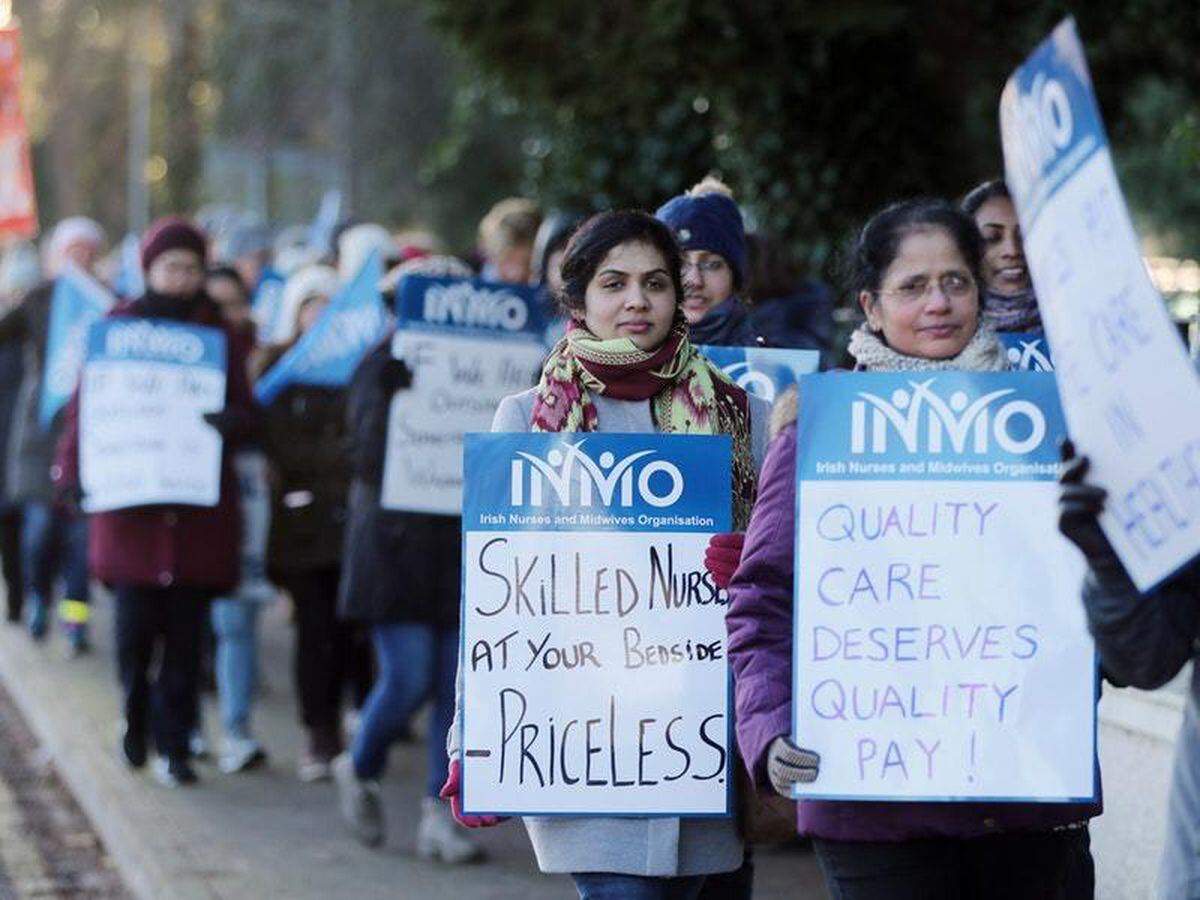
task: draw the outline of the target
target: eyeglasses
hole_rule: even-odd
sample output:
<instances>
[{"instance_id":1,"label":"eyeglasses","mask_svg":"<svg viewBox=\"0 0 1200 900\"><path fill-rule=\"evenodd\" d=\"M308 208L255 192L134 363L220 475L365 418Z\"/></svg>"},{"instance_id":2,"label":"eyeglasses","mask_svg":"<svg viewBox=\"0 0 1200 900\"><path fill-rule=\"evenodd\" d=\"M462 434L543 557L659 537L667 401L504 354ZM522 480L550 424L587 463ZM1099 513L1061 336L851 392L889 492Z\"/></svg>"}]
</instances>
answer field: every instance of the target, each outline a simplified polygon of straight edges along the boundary
<instances>
[{"instance_id":1,"label":"eyeglasses","mask_svg":"<svg viewBox=\"0 0 1200 900\"><path fill-rule=\"evenodd\" d=\"M976 284L972 278L956 273L948 273L936 280L921 278L905 283L894 289L876 291L878 295L894 297L902 302L913 302L925 297L935 282L945 296L952 299L964 299L976 290Z\"/></svg>"},{"instance_id":2,"label":"eyeglasses","mask_svg":"<svg viewBox=\"0 0 1200 900\"><path fill-rule=\"evenodd\" d=\"M685 276L691 271L695 270L697 274L702 276L719 273L726 268L726 264L724 260L718 257L710 257L697 262L684 261L681 265L681 274Z\"/></svg>"}]
</instances>

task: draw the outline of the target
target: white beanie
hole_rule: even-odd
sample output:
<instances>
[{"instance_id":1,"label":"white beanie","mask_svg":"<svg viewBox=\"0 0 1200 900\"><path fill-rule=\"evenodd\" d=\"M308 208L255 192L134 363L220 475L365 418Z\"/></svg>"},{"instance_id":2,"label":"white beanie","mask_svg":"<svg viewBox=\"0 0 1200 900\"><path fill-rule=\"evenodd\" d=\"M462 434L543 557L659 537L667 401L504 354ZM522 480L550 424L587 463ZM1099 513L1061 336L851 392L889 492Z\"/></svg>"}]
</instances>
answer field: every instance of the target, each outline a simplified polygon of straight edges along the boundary
<instances>
[{"instance_id":1,"label":"white beanie","mask_svg":"<svg viewBox=\"0 0 1200 900\"><path fill-rule=\"evenodd\" d=\"M385 268L389 259L398 255L396 243L391 234L383 227L377 224L369 223L351 227L341 234L338 243L338 271L343 283L347 283L355 277L372 252L378 250L381 258L381 263Z\"/></svg>"},{"instance_id":2,"label":"white beanie","mask_svg":"<svg viewBox=\"0 0 1200 900\"><path fill-rule=\"evenodd\" d=\"M57 275L63 264L65 252L71 245L82 242L102 247L106 241L105 230L95 220L82 216L75 216L60 221L53 230L46 246L44 264L49 276Z\"/></svg>"},{"instance_id":3,"label":"white beanie","mask_svg":"<svg viewBox=\"0 0 1200 900\"><path fill-rule=\"evenodd\" d=\"M298 336L298 318L302 306L305 301L316 296L331 298L336 294L340 286L337 272L329 266L317 265L308 265L299 269L288 278L283 288L280 311L276 320L278 324L277 333L274 338L281 343L289 341Z\"/></svg>"}]
</instances>

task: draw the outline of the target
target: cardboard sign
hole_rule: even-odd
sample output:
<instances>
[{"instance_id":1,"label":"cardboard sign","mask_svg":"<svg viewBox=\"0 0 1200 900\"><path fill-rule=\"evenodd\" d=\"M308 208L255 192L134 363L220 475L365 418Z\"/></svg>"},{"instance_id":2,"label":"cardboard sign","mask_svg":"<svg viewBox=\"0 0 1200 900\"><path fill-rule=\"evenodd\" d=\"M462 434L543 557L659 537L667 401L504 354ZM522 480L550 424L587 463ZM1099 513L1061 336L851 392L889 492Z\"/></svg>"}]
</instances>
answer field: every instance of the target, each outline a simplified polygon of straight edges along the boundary
<instances>
[{"instance_id":1,"label":"cardboard sign","mask_svg":"<svg viewBox=\"0 0 1200 900\"><path fill-rule=\"evenodd\" d=\"M731 502L729 477L731 446L728 436L570 434L471 434L466 437L462 622L464 802L466 811L513 814L722 815L729 813L730 719L724 619L728 596L714 585L702 561L711 534L728 530Z\"/></svg>"},{"instance_id":2,"label":"cardboard sign","mask_svg":"<svg viewBox=\"0 0 1200 900\"><path fill-rule=\"evenodd\" d=\"M775 401L776 397L806 374L814 373L819 369L820 351L814 350L698 345L696 349L717 366L742 389L771 403Z\"/></svg>"},{"instance_id":3,"label":"cardboard sign","mask_svg":"<svg viewBox=\"0 0 1200 900\"><path fill-rule=\"evenodd\" d=\"M388 509L458 515L462 507L462 434L489 430L500 399L533 386L546 350L541 340L545 327L540 303L533 288L474 280L408 276L398 286L397 329L393 342L393 355L406 361L414 374L412 387L395 393L389 414L388 441L383 478L382 505Z\"/></svg>"},{"instance_id":4,"label":"cardboard sign","mask_svg":"<svg viewBox=\"0 0 1200 900\"><path fill-rule=\"evenodd\" d=\"M88 334L88 350L80 390L80 462L85 511L96 512L155 504L215 506L220 498L221 435L201 417L224 408L226 387L226 346L224 333L216 329L141 318L108 318L94 324Z\"/></svg>"},{"instance_id":5,"label":"cardboard sign","mask_svg":"<svg viewBox=\"0 0 1200 900\"><path fill-rule=\"evenodd\" d=\"M1080 452L1092 458L1092 479L1109 491L1102 526L1138 588L1145 592L1200 552L1200 420L1189 412L1200 407L1200 383L1142 260L1140 245L1116 178L1113 161L1074 24L1069 18L1057 28L1010 78L1002 95L1000 112L1007 181L1018 212L1046 333L1054 349L1056 373L1068 429Z\"/></svg>"},{"instance_id":6,"label":"cardboard sign","mask_svg":"<svg viewBox=\"0 0 1200 900\"><path fill-rule=\"evenodd\" d=\"M1018 371L1049 372L1054 371L1053 357L1043 331L1034 331L1030 332L1001 332L997 336L1004 349L1011 369Z\"/></svg>"},{"instance_id":7,"label":"cardboard sign","mask_svg":"<svg viewBox=\"0 0 1200 900\"><path fill-rule=\"evenodd\" d=\"M797 787L797 796L848 799L1063 801L1093 797L1096 674L1094 653L1078 594L1084 563L1056 529L1057 442L1064 430L1052 377L1043 373L943 373L811 375L802 381L797 457L796 609L794 639L794 741L821 754L817 781Z\"/></svg>"},{"instance_id":8,"label":"cardboard sign","mask_svg":"<svg viewBox=\"0 0 1200 900\"><path fill-rule=\"evenodd\" d=\"M39 424L44 430L49 427L54 417L69 401L77 386L87 347L87 338L90 327L105 315L114 302L113 296L99 283L69 261L61 274L56 278L52 295L42 384L38 412Z\"/></svg>"}]
</instances>

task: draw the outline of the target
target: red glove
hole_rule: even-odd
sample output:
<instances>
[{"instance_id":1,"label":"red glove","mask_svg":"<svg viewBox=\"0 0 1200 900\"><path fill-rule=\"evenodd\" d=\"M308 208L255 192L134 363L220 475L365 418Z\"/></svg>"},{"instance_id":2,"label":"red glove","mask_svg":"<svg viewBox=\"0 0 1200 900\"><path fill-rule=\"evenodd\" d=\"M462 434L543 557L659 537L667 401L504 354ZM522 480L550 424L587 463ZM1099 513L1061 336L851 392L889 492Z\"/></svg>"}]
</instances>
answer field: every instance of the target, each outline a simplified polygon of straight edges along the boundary
<instances>
[{"instance_id":1,"label":"red glove","mask_svg":"<svg viewBox=\"0 0 1200 900\"><path fill-rule=\"evenodd\" d=\"M450 800L452 813L455 820L461 825L468 828L492 827L508 819L508 817L489 815L482 816L470 815L464 815L462 811L461 786L461 765L459 760L455 759L450 762L447 780L439 792L439 798Z\"/></svg>"},{"instance_id":2,"label":"red glove","mask_svg":"<svg viewBox=\"0 0 1200 900\"><path fill-rule=\"evenodd\" d=\"M744 532L713 534L706 551L704 562L716 585L722 589L727 588L740 562L745 538Z\"/></svg>"}]
</instances>

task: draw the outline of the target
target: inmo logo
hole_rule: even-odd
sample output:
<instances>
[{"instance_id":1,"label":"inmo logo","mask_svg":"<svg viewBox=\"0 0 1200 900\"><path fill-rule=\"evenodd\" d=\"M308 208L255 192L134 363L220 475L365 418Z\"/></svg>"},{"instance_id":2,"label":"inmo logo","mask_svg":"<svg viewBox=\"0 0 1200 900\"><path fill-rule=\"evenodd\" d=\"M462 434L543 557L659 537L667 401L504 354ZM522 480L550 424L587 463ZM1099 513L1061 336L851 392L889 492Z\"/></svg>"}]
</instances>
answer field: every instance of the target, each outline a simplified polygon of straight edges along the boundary
<instances>
[{"instance_id":1,"label":"inmo logo","mask_svg":"<svg viewBox=\"0 0 1200 900\"><path fill-rule=\"evenodd\" d=\"M1030 341L1020 340L1016 344L1007 348L1006 355L1013 368L1022 371L1030 371L1049 372L1054 370L1053 363L1043 350L1043 342L1039 337Z\"/></svg>"},{"instance_id":2,"label":"inmo logo","mask_svg":"<svg viewBox=\"0 0 1200 900\"><path fill-rule=\"evenodd\" d=\"M509 292L483 289L464 281L430 286L424 296L423 317L425 321L436 324L449 324L519 331L526 325L529 315L528 306L522 299Z\"/></svg>"},{"instance_id":3,"label":"inmo logo","mask_svg":"<svg viewBox=\"0 0 1200 900\"><path fill-rule=\"evenodd\" d=\"M1017 118L1012 124L1021 134L1021 140L1005 146L1006 158L1011 159L1014 177L1020 182L1017 192L1022 193L1055 158L1069 146L1074 135L1074 122L1068 93L1060 81L1038 72L1027 91L1018 95L1013 109L1008 111Z\"/></svg>"},{"instance_id":4,"label":"inmo logo","mask_svg":"<svg viewBox=\"0 0 1200 900\"><path fill-rule=\"evenodd\" d=\"M723 372L741 388L747 392L760 397L769 402L774 402L776 392L773 380L763 372L752 370L749 362L744 361L731 364L723 368Z\"/></svg>"},{"instance_id":5,"label":"inmo logo","mask_svg":"<svg viewBox=\"0 0 1200 900\"><path fill-rule=\"evenodd\" d=\"M887 453L889 435L895 433L905 451L935 454L944 452L984 454L990 452L993 440L999 449L1012 454L1028 453L1040 445L1047 432L1046 420L1041 410L1029 400L1017 399L999 402L1015 391L1010 388L993 391L971 400L965 391L956 390L946 400L932 389L933 379L922 382L908 382L912 390L896 389L889 400L862 391L851 405L851 453Z\"/></svg>"},{"instance_id":6,"label":"inmo logo","mask_svg":"<svg viewBox=\"0 0 1200 900\"><path fill-rule=\"evenodd\" d=\"M581 449L585 440L548 451L545 460L522 450L510 463L510 498L513 506L544 506L547 502L557 505L577 504L584 507L593 505L631 507L637 500L659 509L670 506L681 498L684 488L684 477L678 467L666 460L646 460L655 453L649 450L632 453L618 460L612 452L604 451L595 460Z\"/></svg>"}]
</instances>

